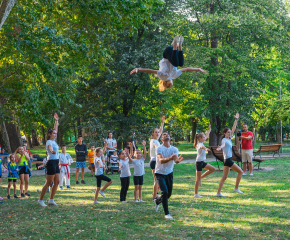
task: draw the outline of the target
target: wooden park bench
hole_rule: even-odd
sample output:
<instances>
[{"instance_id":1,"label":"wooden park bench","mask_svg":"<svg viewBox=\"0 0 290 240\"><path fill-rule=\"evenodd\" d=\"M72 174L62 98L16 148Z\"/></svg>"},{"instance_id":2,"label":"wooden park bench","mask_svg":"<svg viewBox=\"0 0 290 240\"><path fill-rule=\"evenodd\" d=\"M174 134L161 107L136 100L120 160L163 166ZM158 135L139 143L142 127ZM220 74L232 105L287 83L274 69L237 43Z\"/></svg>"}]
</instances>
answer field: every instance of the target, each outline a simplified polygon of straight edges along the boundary
<instances>
[{"instance_id":1,"label":"wooden park bench","mask_svg":"<svg viewBox=\"0 0 290 240\"><path fill-rule=\"evenodd\" d=\"M219 165L219 161L223 163L224 163L223 152L222 150L220 151L215 150L217 149L217 146L211 146L213 147L208 147L210 148L212 153L216 160L218 167L219 171L220 170ZM233 153L232 160L235 161L238 165L243 162L241 160L241 159L234 156L234 155Z\"/></svg>"},{"instance_id":2,"label":"wooden park bench","mask_svg":"<svg viewBox=\"0 0 290 240\"><path fill-rule=\"evenodd\" d=\"M241 154L240 154L238 149L237 146L233 146L232 148L233 154L233 158L235 155L235 158L239 160L240 163L241 161L241 169L242 167L242 159ZM266 160L264 160L253 157L252 161L257 163L256 164L256 165L253 166L253 168L257 166L258 166L258 170L260 166L261 161L262 162Z\"/></svg>"},{"instance_id":3,"label":"wooden park bench","mask_svg":"<svg viewBox=\"0 0 290 240\"><path fill-rule=\"evenodd\" d=\"M270 145L260 145L258 150L256 151L254 151L254 156L259 155L260 155L260 159L261 157L261 153L264 152L272 152L273 154L273 158L277 152L280 158L280 154L279 151L282 145L283 144L272 144Z\"/></svg>"}]
</instances>

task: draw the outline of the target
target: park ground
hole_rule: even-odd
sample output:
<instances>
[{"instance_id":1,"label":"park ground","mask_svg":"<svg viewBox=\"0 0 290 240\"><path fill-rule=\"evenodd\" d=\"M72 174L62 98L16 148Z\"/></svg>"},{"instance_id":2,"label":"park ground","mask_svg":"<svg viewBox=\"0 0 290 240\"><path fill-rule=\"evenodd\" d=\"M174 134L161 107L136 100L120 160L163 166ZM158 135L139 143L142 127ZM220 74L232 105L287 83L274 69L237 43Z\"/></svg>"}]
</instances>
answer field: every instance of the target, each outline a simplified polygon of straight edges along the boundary
<instances>
[{"instance_id":1,"label":"park ground","mask_svg":"<svg viewBox=\"0 0 290 240\"><path fill-rule=\"evenodd\" d=\"M156 214L151 196L153 179L150 168L146 168L146 173L144 177L143 197L144 203L133 203L133 181L132 176L127 197L128 203L119 203L120 182L119 175L115 174L111 176L114 182L106 191L106 199L100 196L98 200L103 204L93 205L93 198L96 187L96 180L87 172L85 176L86 185L75 185L75 174L72 174L71 189L57 192L55 199L59 206L40 207L37 202L40 190L45 181L45 176L35 176L30 179L29 191L31 194L31 198L26 198L6 200L0 206L0 222L1 226L0 239L137 239L154 239L158 238L177 239L290 239L290 195L289 191L290 177L289 169L290 161L288 157L275 157L262 163L262 168L273 169L270 171L262 170L254 172L254 177L247 176L243 177L239 188L244 194L237 194L233 192L236 173L231 171L222 191L226 198L215 197L222 172L217 171L203 180L199 193L205 197L198 199L194 198L195 167L193 163L175 165L174 172L174 185L173 194L169 201L169 210L174 220L165 220L162 206ZM3 177L0 186L0 196L6 197L7 179ZM46 202L49 198L48 193L45 197ZM216 162L209 163L216 167Z\"/></svg>"}]
</instances>

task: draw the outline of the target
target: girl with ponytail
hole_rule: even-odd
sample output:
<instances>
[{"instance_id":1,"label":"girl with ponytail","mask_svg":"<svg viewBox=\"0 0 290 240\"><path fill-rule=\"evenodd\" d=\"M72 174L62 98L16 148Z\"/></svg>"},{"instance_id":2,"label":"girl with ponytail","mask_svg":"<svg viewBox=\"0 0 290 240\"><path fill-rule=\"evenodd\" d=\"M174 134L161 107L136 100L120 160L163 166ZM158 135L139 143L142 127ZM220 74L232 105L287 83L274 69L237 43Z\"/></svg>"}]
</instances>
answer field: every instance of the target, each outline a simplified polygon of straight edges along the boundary
<instances>
[{"instance_id":1,"label":"girl with ponytail","mask_svg":"<svg viewBox=\"0 0 290 240\"><path fill-rule=\"evenodd\" d=\"M221 194L221 190L225 181L226 180L230 170L231 169L238 173L236 180L235 188L234 191L238 193L243 194L243 192L239 190L239 184L242 177L243 172L241 168L236 164L232 161L232 143L231 138L235 131L238 121L239 117L239 113L236 113L235 117L235 121L231 131L229 128L224 128L223 131L222 145L217 147L217 151L223 150L224 163L223 176L221 180L220 181L218 191L216 196L221 197L225 197Z\"/></svg>"},{"instance_id":2,"label":"girl with ponytail","mask_svg":"<svg viewBox=\"0 0 290 240\"><path fill-rule=\"evenodd\" d=\"M201 184L201 179L207 176L215 171L215 168L211 165L205 162L206 158L206 151L210 151L210 149L206 148L203 143L204 143L209 136L209 135L211 131L211 125L209 125L209 130L205 133L207 134L202 133L196 134L194 141L194 146L197 150L197 156L195 164L196 168L196 176L195 189L195 193L194 197L200 198L202 196L198 194L198 189ZM208 170L204 173L205 174L202 174L202 170L203 168Z\"/></svg>"}]
</instances>

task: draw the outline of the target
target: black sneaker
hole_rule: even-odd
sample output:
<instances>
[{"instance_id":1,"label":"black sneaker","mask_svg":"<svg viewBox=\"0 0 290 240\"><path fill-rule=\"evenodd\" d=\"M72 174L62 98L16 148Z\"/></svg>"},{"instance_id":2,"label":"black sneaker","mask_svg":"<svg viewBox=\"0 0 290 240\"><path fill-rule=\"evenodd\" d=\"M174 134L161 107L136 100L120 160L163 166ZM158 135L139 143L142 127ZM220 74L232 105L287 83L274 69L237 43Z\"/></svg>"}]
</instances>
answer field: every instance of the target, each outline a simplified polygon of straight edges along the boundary
<instances>
[{"instance_id":1,"label":"black sneaker","mask_svg":"<svg viewBox=\"0 0 290 240\"><path fill-rule=\"evenodd\" d=\"M21 197L25 197L25 194L23 193L21 193Z\"/></svg>"},{"instance_id":2,"label":"black sneaker","mask_svg":"<svg viewBox=\"0 0 290 240\"><path fill-rule=\"evenodd\" d=\"M83 180L81 180L82 185L83 184L85 184L87 183Z\"/></svg>"},{"instance_id":3,"label":"black sneaker","mask_svg":"<svg viewBox=\"0 0 290 240\"><path fill-rule=\"evenodd\" d=\"M19 199L19 198L15 193L14 197L15 199ZM23 193L23 195L24 195L24 194Z\"/></svg>"},{"instance_id":4,"label":"black sneaker","mask_svg":"<svg viewBox=\"0 0 290 240\"><path fill-rule=\"evenodd\" d=\"M10 199L10 195L7 195L7 199Z\"/></svg>"},{"instance_id":5,"label":"black sneaker","mask_svg":"<svg viewBox=\"0 0 290 240\"><path fill-rule=\"evenodd\" d=\"M80 184L79 181L76 181L76 184Z\"/></svg>"},{"instance_id":6,"label":"black sneaker","mask_svg":"<svg viewBox=\"0 0 290 240\"><path fill-rule=\"evenodd\" d=\"M29 195L26 191L25 196L26 196L30 197L30 193Z\"/></svg>"}]
</instances>

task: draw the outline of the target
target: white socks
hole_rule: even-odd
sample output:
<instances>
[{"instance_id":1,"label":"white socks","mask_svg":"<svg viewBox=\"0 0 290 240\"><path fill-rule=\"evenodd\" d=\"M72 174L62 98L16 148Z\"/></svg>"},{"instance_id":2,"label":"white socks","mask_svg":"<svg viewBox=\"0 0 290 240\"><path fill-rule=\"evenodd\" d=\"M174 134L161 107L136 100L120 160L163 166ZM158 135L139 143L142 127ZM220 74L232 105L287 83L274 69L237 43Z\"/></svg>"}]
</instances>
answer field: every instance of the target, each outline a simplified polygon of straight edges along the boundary
<instances>
[{"instance_id":1,"label":"white socks","mask_svg":"<svg viewBox=\"0 0 290 240\"><path fill-rule=\"evenodd\" d=\"M59 204L55 203L54 199L50 199L48 202L49 205L57 205Z\"/></svg>"},{"instance_id":2,"label":"white socks","mask_svg":"<svg viewBox=\"0 0 290 240\"><path fill-rule=\"evenodd\" d=\"M46 207L47 206L44 202L43 200L38 200L38 202L42 207Z\"/></svg>"}]
</instances>

